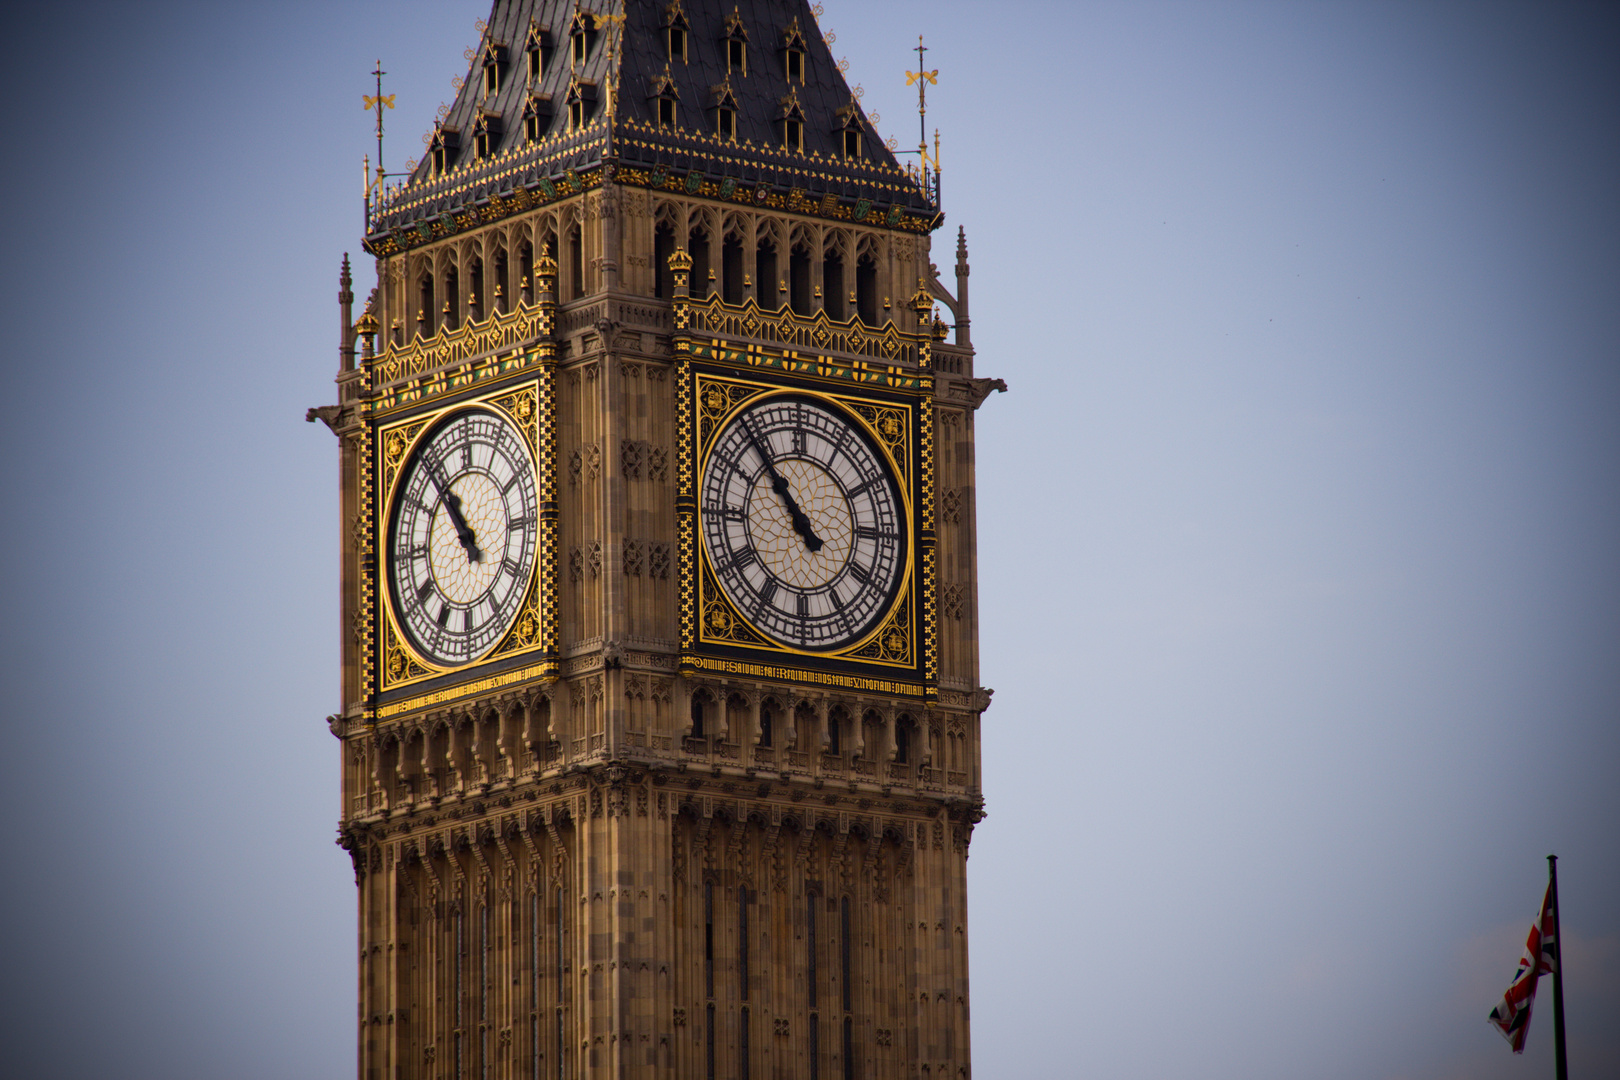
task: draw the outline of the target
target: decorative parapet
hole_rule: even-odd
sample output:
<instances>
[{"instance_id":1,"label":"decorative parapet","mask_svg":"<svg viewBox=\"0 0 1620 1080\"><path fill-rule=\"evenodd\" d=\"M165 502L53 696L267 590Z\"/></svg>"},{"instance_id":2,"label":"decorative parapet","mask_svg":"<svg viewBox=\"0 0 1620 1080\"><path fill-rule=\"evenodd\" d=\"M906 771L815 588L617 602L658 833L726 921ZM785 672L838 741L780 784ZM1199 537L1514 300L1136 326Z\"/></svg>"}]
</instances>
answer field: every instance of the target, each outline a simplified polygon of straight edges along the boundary
<instances>
[{"instance_id":1,"label":"decorative parapet","mask_svg":"<svg viewBox=\"0 0 1620 1080\"><path fill-rule=\"evenodd\" d=\"M712 334L728 338L744 338L767 344L868 358L904 366L914 370L922 364L917 335L900 330L890 318L882 327L870 327L855 318L835 322L823 310L809 316L798 315L787 306L773 312L761 310L754 298L748 298L740 305L727 305L715 294L706 299L689 301L689 330L695 334Z\"/></svg>"},{"instance_id":2,"label":"decorative parapet","mask_svg":"<svg viewBox=\"0 0 1620 1080\"><path fill-rule=\"evenodd\" d=\"M417 336L402 346L391 346L365 363L374 395L374 409L386 410L505 373L530 362L526 349L545 335L545 317L541 305L520 303L511 311L424 338Z\"/></svg>"}]
</instances>

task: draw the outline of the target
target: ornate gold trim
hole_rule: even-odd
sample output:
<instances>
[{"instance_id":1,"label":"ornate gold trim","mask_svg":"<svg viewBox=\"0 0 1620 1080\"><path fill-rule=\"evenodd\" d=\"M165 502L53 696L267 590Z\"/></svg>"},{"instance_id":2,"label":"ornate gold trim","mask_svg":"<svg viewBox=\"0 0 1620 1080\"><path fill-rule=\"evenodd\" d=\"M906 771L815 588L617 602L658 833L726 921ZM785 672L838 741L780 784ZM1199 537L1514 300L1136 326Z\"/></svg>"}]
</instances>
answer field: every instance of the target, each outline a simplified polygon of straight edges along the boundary
<instances>
[{"instance_id":1,"label":"ornate gold trim","mask_svg":"<svg viewBox=\"0 0 1620 1080\"><path fill-rule=\"evenodd\" d=\"M523 601L500 640L483 655L465 665L445 668L419 653L400 629L391 590L385 586L386 572L381 563L386 556L380 534L387 529L400 470L419 445L425 433L453 414L479 408L497 411L523 436L535 468L536 492L542 491L548 477L554 477L554 452L551 469L545 468L541 432L554 426L551 417L542 414L538 381L407 418L376 429L376 443L382 448L379 482L374 504L373 546L377 549L375 574L379 584L383 662L374 682L380 693L450 674L469 671L492 661L542 649L545 643L546 613L554 603L554 591L543 588L546 567L555 565L555 530L537 529L536 556Z\"/></svg>"},{"instance_id":2,"label":"ornate gold trim","mask_svg":"<svg viewBox=\"0 0 1620 1080\"><path fill-rule=\"evenodd\" d=\"M703 472L719 431L744 409L774 397L807 397L824 402L864 431L883 456L896 480L907 530L904 564L896 594L885 614L869 632L842 648L818 652L781 644L755 626L717 584L706 548L696 540L697 495L693 487L693 513L683 518L682 583L695 579L693 644L744 647L772 653L830 660L850 660L895 667L916 668L918 636L912 594L916 586L917 527L912 488L912 409L890 401L841 393L796 388L707 372L696 373L691 395L698 428L690 449L693 484ZM683 652L688 626L683 596ZM692 532L690 556L686 532Z\"/></svg>"}]
</instances>

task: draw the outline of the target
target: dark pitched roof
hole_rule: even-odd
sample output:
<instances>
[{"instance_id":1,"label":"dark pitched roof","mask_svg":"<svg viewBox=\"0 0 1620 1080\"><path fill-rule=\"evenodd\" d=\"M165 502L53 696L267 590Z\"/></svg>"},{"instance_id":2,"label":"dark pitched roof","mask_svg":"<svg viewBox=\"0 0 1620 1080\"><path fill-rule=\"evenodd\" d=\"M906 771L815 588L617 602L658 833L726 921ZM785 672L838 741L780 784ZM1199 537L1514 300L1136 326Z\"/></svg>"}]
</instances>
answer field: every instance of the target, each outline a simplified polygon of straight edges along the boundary
<instances>
[{"instance_id":1,"label":"dark pitched roof","mask_svg":"<svg viewBox=\"0 0 1620 1080\"><path fill-rule=\"evenodd\" d=\"M435 176L431 149L406 182L375 207L367 244L376 251L385 236L430 220L450 220L464 208L524 191L553 191L557 179L609 166L641 176L689 178L692 174L758 195L797 193L791 205L830 207L827 197L870 208L876 223L921 230L938 226L938 209L873 130L824 41L806 0L623 0L625 21L617 50L610 50L611 26L594 18L621 6L608 0L497 0L457 97L436 130L435 144L445 147L445 173ZM803 152L782 147L782 119L803 113ZM687 27L686 60L668 57L667 28L679 16ZM716 108L735 102L736 141L718 138ZM746 73L728 70L727 36L746 38ZM572 63L571 30L590 25L589 54L579 66ZM862 131L862 159L844 159L841 133L852 125ZM659 129L658 94L676 97L678 127ZM789 43L804 50L803 83L788 80L785 53ZM530 85L528 51L533 41L543 41L541 79ZM586 124L571 132L569 101L585 102ZM499 64L498 90L486 94L485 65ZM615 96L610 63L618 68ZM687 191L710 190L687 182Z\"/></svg>"}]
</instances>

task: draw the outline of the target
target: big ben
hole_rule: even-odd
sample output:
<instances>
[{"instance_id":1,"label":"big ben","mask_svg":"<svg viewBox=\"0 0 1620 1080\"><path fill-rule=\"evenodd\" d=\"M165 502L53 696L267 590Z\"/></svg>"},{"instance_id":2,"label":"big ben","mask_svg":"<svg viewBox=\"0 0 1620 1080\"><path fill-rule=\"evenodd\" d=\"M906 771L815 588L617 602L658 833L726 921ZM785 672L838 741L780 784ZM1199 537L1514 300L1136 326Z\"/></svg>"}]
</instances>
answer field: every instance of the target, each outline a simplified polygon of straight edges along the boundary
<instances>
[{"instance_id":1,"label":"big ben","mask_svg":"<svg viewBox=\"0 0 1620 1080\"><path fill-rule=\"evenodd\" d=\"M967 1078L970 1074L966 853L982 804L975 536L974 412L1000 381L976 376L969 329L967 243L958 230L949 286L930 255L943 221L936 160L904 165L876 134L804 2L495 0L460 86L411 172L369 199L363 249L376 260L377 287L356 313L345 263L337 404L314 411L340 437L342 708L329 722L343 749L340 841L352 856L358 891L358 1076L379 1078Z\"/></svg>"}]
</instances>

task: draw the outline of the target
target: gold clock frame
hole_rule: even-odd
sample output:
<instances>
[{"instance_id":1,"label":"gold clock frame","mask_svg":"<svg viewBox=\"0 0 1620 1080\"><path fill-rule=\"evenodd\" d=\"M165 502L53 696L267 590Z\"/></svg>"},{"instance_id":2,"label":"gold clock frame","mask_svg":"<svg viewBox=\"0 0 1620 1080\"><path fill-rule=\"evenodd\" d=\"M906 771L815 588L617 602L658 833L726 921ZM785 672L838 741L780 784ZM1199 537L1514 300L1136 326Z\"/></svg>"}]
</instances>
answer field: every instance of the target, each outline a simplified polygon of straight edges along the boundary
<instances>
[{"instance_id":1,"label":"gold clock frame","mask_svg":"<svg viewBox=\"0 0 1620 1080\"><path fill-rule=\"evenodd\" d=\"M932 683L931 663L938 654L933 640L932 605L924 603L932 587L933 553L931 432L931 401L918 395L871 392L833 382L822 385L799 379L761 379L716 363L729 350L694 348L705 363L688 365L680 386L683 423L680 476L681 665L684 670L788 678L803 682L857 686L910 695L922 695ZM894 596L871 630L837 650L809 650L778 642L753 625L720 586L698 531L699 481L719 433L741 411L775 397L797 397L821 403L859 428L881 456L897 485L906 527L904 564Z\"/></svg>"},{"instance_id":2,"label":"gold clock frame","mask_svg":"<svg viewBox=\"0 0 1620 1080\"><path fill-rule=\"evenodd\" d=\"M376 690L384 693L537 653L555 652L555 588L557 521L537 504L536 555L521 604L502 637L488 652L465 664L444 667L415 650L401 627L385 568L377 566L377 640ZM386 534L400 474L427 434L449 416L477 409L498 412L524 439L531 455L538 503L546 504L550 481L546 448L542 387L538 381L452 402L430 412L418 413L378 427L375 436L376 473L374 515L378 530L377 559L386 559Z\"/></svg>"}]
</instances>

